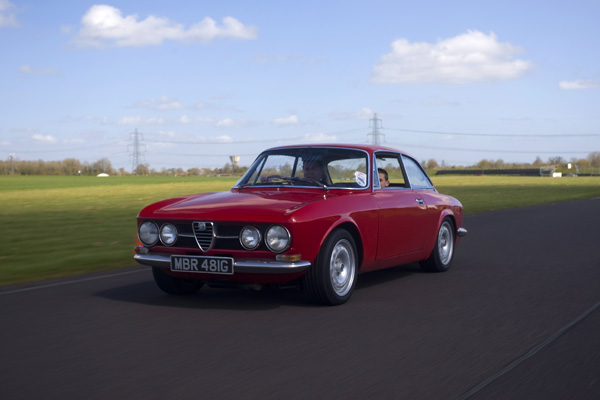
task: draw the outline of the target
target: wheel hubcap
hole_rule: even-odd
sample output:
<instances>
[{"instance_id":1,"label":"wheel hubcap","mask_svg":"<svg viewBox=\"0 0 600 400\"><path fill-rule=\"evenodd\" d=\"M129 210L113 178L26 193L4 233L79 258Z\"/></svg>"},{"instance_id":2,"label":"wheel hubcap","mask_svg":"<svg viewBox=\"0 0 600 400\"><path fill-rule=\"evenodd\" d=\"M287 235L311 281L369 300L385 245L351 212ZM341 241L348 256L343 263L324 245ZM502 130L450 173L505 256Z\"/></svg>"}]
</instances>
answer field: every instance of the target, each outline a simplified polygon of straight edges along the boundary
<instances>
[{"instance_id":1,"label":"wheel hubcap","mask_svg":"<svg viewBox=\"0 0 600 400\"><path fill-rule=\"evenodd\" d=\"M438 252L440 257L440 261L445 265L448 264L452 257L454 244L453 235L448 222L444 222L441 227L438 236Z\"/></svg>"},{"instance_id":2,"label":"wheel hubcap","mask_svg":"<svg viewBox=\"0 0 600 400\"><path fill-rule=\"evenodd\" d=\"M351 289L355 276L356 265L354 252L352 246L345 238L336 243L333 249L330 261L330 276L333 289L337 295L342 296L346 295Z\"/></svg>"}]
</instances>

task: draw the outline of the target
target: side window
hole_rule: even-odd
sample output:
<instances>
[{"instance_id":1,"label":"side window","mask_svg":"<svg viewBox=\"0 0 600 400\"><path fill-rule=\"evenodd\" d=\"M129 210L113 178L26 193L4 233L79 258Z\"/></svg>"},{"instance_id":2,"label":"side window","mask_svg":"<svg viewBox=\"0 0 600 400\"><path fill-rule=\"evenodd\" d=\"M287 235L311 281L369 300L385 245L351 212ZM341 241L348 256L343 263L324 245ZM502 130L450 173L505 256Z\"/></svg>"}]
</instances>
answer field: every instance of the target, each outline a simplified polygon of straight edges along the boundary
<instances>
[{"instance_id":1,"label":"side window","mask_svg":"<svg viewBox=\"0 0 600 400\"><path fill-rule=\"evenodd\" d=\"M433 185L426 174L414 160L403 155L402 158L409 181L410 185L413 189L432 189Z\"/></svg>"},{"instance_id":2,"label":"side window","mask_svg":"<svg viewBox=\"0 0 600 400\"><path fill-rule=\"evenodd\" d=\"M376 160L377 170L380 177L380 188L386 189L391 188L403 188L407 186L405 177L402 168L398 154L390 154L376 153ZM387 182L384 180L387 174Z\"/></svg>"}]
</instances>

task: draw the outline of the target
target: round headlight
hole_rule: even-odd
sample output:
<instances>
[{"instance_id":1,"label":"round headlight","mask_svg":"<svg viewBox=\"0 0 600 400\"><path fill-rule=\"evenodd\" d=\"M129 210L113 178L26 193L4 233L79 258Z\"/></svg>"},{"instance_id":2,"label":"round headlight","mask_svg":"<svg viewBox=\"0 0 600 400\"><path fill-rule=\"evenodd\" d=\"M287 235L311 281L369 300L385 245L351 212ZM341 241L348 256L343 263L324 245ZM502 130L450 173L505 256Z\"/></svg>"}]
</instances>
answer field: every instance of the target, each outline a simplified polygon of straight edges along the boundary
<instances>
[{"instance_id":1,"label":"round headlight","mask_svg":"<svg viewBox=\"0 0 600 400\"><path fill-rule=\"evenodd\" d=\"M171 223L167 223L162 226L160 230L160 239L163 244L167 246L169 246L173 245L176 241L178 236L176 227L172 224Z\"/></svg>"},{"instance_id":2,"label":"round headlight","mask_svg":"<svg viewBox=\"0 0 600 400\"><path fill-rule=\"evenodd\" d=\"M239 236L240 242L245 249L249 250L253 250L257 248L260 244L262 238L260 232L257 228L250 226L245 226L241 231Z\"/></svg>"},{"instance_id":3,"label":"round headlight","mask_svg":"<svg viewBox=\"0 0 600 400\"><path fill-rule=\"evenodd\" d=\"M289 231L284 227L280 225L274 225L267 230L266 237L265 241L268 248L272 251L278 253L282 252L288 249L291 243L291 237Z\"/></svg>"},{"instance_id":4,"label":"round headlight","mask_svg":"<svg viewBox=\"0 0 600 400\"><path fill-rule=\"evenodd\" d=\"M144 245L151 246L155 244L158 240L158 226L154 222L146 221L139 226L138 233L139 238Z\"/></svg>"}]
</instances>

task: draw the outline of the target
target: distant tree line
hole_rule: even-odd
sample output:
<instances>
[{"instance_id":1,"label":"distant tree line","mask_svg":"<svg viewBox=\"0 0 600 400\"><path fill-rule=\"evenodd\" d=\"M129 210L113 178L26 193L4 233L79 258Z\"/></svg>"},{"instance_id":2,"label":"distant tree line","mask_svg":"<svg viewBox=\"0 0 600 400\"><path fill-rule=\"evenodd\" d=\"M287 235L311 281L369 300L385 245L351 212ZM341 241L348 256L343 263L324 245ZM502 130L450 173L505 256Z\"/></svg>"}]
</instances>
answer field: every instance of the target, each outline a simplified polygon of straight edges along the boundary
<instances>
[{"instance_id":1,"label":"distant tree line","mask_svg":"<svg viewBox=\"0 0 600 400\"><path fill-rule=\"evenodd\" d=\"M190 168L185 170L181 168L163 168L159 171L151 168L148 164L141 164L132 172L126 172L124 168L114 169L111 163L106 157L92 163L82 162L71 157L61 161L27 161L10 158L6 160L0 160L0 175L59 175L74 176L78 175L93 176L103 173L111 175L146 175L169 176L214 176L241 175L249 168L234 165L227 163L221 168ZM475 169L503 169L536 168L547 166L555 166L559 167L571 163L581 169L590 168L600 168L600 152L592 152L586 158L566 160L561 157L550 157L547 161L543 161L539 156L531 163L506 163L502 159L494 160L483 159L473 166L448 166L443 160L439 164L435 159L431 159L422 161L422 166L428 170L460 169L470 168Z\"/></svg>"},{"instance_id":2,"label":"distant tree line","mask_svg":"<svg viewBox=\"0 0 600 400\"><path fill-rule=\"evenodd\" d=\"M146 175L169 176L200 176L223 175L241 175L246 171L248 167L240 167L227 163L224 167L212 169L206 168L191 168L184 170L181 168L164 168L159 171L150 168L149 164L144 164L140 165L132 172L125 171L124 168L115 169L107 158L103 158L93 163L83 162L73 158L69 158L61 161L45 161L41 160L33 161L28 161L9 158L7 161L0 160L0 175L32 175L95 176L101 173L105 173L112 176L117 175Z\"/></svg>"},{"instance_id":3,"label":"distant tree line","mask_svg":"<svg viewBox=\"0 0 600 400\"><path fill-rule=\"evenodd\" d=\"M435 159L423 160L422 164L424 168L433 170L449 168L469 168L480 169L527 168L547 166L556 166L571 163L578 165L580 167L600 167L600 152L592 152L585 158L580 159L574 158L568 161L561 157L550 157L547 161L543 161L539 156L531 163L508 163L503 161L502 159L492 160L483 159L476 164L470 167L456 166L450 167L442 160L440 165Z\"/></svg>"},{"instance_id":4,"label":"distant tree line","mask_svg":"<svg viewBox=\"0 0 600 400\"><path fill-rule=\"evenodd\" d=\"M475 165L466 167L462 166L448 166L443 160L440 165L435 159L424 160L421 162L424 168L428 170L453 169L464 169L468 168L477 169L502 169L537 168L547 166L555 166L560 167L570 163L580 168L600 168L600 152L592 152L585 158L578 159L574 158L568 161L561 157L550 157L547 161L543 161L539 156L531 163L509 163L505 162L501 159L493 160L484 159L480 161Z\"/></svg>"}]
</instances>

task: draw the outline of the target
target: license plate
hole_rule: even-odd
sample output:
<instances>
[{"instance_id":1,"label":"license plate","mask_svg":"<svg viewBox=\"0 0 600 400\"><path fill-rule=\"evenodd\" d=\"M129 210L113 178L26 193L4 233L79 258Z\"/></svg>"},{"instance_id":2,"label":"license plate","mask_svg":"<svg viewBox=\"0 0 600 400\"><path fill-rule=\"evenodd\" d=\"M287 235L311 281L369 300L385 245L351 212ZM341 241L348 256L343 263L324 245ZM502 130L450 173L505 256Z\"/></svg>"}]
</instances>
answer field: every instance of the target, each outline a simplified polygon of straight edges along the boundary
<instances>
[{"instance_id":1,"label":"license plate","mask_svg":"<svg viewBox=\"0 0 600 400\"><path fill-rule=\"evenodd\" d=\"M223 257L190 256L189 256L171 255L171 271L180 272L202 273L223 274L233 274L233 258Z\"/></svg>"}]
</instances>

